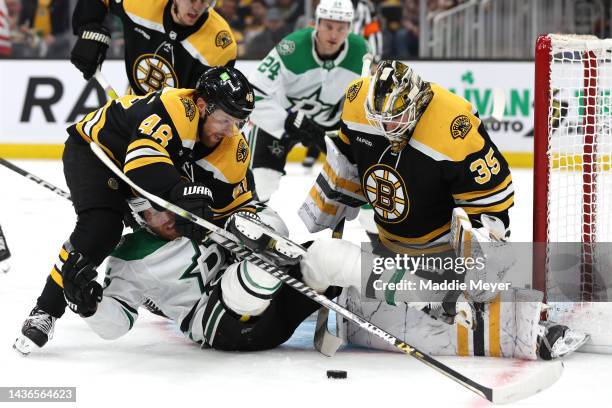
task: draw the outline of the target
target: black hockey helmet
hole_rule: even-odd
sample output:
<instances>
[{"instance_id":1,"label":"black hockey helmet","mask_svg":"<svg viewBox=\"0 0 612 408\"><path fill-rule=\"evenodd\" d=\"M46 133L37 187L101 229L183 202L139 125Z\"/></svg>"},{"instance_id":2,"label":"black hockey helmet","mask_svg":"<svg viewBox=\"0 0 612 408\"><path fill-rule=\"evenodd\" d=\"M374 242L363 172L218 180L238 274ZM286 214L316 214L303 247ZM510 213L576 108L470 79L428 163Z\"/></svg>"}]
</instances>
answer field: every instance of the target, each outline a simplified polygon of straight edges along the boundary
<instances>
[{"instance_id":1,"label":"black hockey helmet","mask_svg":"<svg viewBox=\"0 0 612 408\"><path fill-rule=\"evenodd\" d=\"M212 67L201 75L196 84L196 91L199 96L202 96L210 107L210 112L217 108L234 117L242 120L247 119L254 108L254 92L247 78L238 70L232 67Z\"/></svg>"}]
</instances>

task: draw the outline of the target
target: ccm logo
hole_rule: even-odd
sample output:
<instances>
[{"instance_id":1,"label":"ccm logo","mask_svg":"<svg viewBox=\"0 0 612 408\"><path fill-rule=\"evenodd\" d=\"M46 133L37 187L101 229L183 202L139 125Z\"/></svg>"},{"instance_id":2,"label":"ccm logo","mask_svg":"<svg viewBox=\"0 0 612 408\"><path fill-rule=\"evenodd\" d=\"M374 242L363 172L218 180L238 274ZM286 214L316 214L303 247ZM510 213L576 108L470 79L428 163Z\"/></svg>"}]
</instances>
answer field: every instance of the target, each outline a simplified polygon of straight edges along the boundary
<instances>
[{"instance_id":1,"label":"ccm logo","mask_svg":"<svg viewBox=\"0 0 612 408\"><path fill-rule=\"evenodd\" d=\"M205 195L209 197L212 197L212 193L210 189L204 186L188 186L184 188L184 193L182 193L186 196L193 195Z\"/></svg>"}]
</instances>

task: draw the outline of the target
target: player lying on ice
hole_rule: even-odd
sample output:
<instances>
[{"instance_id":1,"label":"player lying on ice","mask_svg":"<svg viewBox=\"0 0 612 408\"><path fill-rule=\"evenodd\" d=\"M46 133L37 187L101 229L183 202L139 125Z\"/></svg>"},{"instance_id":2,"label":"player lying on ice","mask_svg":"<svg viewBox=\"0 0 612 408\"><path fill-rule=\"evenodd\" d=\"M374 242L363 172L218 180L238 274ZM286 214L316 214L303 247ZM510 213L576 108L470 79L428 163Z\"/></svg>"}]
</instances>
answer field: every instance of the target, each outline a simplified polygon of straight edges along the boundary
<instances>
[{"instance_id":1,"label":"player lying on ice","mask_svg":"<svg viewBox=\"0 0 612 408\"><path fill-rule=\"evenodd\" d=\"M209 240L197 241L179 236L174 227L174 216L168 212L158 212L145 200L137 199L130 202L144 228L125 236L122 242L109 258L103 299L100 303L83 288L82 276L95 276L94 264L79 265L69 261L63 265L64 290L72 309L82 314L86 323L102 338L115 339L125 334L134 326L141 306L171 318L184 334L193 341L221 350L255 351L273 348L287 341L301 322L321 306L301 293L284 285L277 279L258 267L246 261L238 261L225 249ZM335 239L313 241L298 264L273 250L265 249L264 254L289 270L290 274L331 299L338 294L341 287L359 290L362 284L361 264L371 267L375 256L361 251L360 247L347 241ZM579 342L569 345L564 340L574 334L560 326L549 327L547 334L538 324L541 303L529 302L524 310L511 308L503 310L504 321L496 327L506 346L523 350L524 354L514 353L514 357L535 358L538 347L542 358L550 359L573 351ZM414 313L412 329L432 354L453 354L449 345L435 340L451 339L459 326L435 321L419 311ZM231 216L226 226L248 246L255 247L254 242L261 242L258 231L247 220ZM288 231L281 219L270 208L259 212L260 219L285 237ZM504 322L519 319L519 324L514 326ZM460 310L470 310L468 305L458 305ZM551 354L550 349L562 351Z\"/></svg>"},{"instance_id":2,"label":"player lying on ice","mask_svg":"<svg viewBox=\"0 0 612 408\"><path fill-rule=\"evenodd\" d=\"M409 67L399 61L381 61L374 75L353 81L346 91L339 136L327 139L327 161L300 210L300 215L310 232L333 228L343 219L355 219L362 204L370 204L374 208L379 240L390 255L400 254L448 256L460 258L486 256L486 267L480 270L473 268L459 275L442 270L419 270L414 274L392 267L379 274L365 275L361 293L346 290L344 299L348 309L368 318L401 339L430 354L501 356L535 359L537 348L542 358L558 357L574 350L586 341L587 336L554 323L540 323L542 292L510 288L504 291L473 288L449 291L423 290L397 290L374 283L410 281L418 288L421 281L451 281L500 283L514 262L513 250L506 241L509 235L508 209L512 206L514 190L508 165L490 138L476 111L468 101L435 84L424 81ZM349 324L344 331L345 340L366 346L385 347L365 332ZM409 302L412 308L394 307L398 302ZM364 294L372 300L363 302ZM428 319L427 314L439 320Z\"/></svg>"}]
</instances>

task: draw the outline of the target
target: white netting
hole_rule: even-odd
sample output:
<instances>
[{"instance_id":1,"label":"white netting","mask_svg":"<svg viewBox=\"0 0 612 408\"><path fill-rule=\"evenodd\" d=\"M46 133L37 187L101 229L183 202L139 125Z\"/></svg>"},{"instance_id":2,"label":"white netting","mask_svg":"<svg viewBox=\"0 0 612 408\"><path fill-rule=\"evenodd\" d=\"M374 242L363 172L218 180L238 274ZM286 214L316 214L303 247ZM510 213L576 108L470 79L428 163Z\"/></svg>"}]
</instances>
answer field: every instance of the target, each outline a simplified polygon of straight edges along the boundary
<instances>
[{"instance_id":1,"label":"white netting","mask_svg":"<svg viewBox=\"0 0 612 408\"><path fill-rule=\"evenodd\" d=\"M547 268L547 297L552 300L612 301L612 202L612 40L599 40L591 36L550 36L552 47L550 55L550 102L548 122L549 145L548 152L549 167L548 196L548 242L578 243L573 245L549 245ZM579 303L554 304L551 319L563 321L574 327L579 327L594 334L597 344L609 345L612 352L612 304Z\"/></svg>"}]
</instances>

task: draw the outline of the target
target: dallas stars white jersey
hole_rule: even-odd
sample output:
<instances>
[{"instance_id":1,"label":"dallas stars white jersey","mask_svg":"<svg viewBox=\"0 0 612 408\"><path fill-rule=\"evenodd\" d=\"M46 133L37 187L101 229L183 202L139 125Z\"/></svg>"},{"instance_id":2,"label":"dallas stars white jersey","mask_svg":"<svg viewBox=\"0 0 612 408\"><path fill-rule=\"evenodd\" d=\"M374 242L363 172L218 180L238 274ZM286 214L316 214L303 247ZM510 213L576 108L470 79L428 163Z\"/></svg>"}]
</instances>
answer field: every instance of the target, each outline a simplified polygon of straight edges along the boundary
<instances>
[{"instance_id":1,"label":"dallas stars white jersey","mask_svg":"<svg viewBox=\"0 0 612 408\"><path fill-rule=\"evenodd\" d=\"M284 38L266 57L249 78L255 90L256 96L255 108L250 117L253 124L279 139L284 133L284 122L290 110L301 110L325 129L333 129L338 127L346 87L360 76L363 56L368 52L368 46L363 37L350 33L339 55L333 60L321 60L316 53L314 45L314 28L310 27L295 32Z\"/></svg>"},{"instance_id":2,"label":"dallas stars white jersey","mask_svg":"<svg viewBox=\"0 0 612 408\"><path fill-rule=\"evenodd\" d=\"M142 229L125 236L121 244L109 257L103 299L94 315L84 319L99 336L106 339L118 338L128 332L133 326L138 317L138 308L146 303L151 302L180 327L183 332L188 332L190 321L197 304L204 305L208 299L208 291L213 280L221 269L227 266L224 252L211 240L199 245L185 237L170 241L164 240Z\"/></svg>"}]
</instances>

